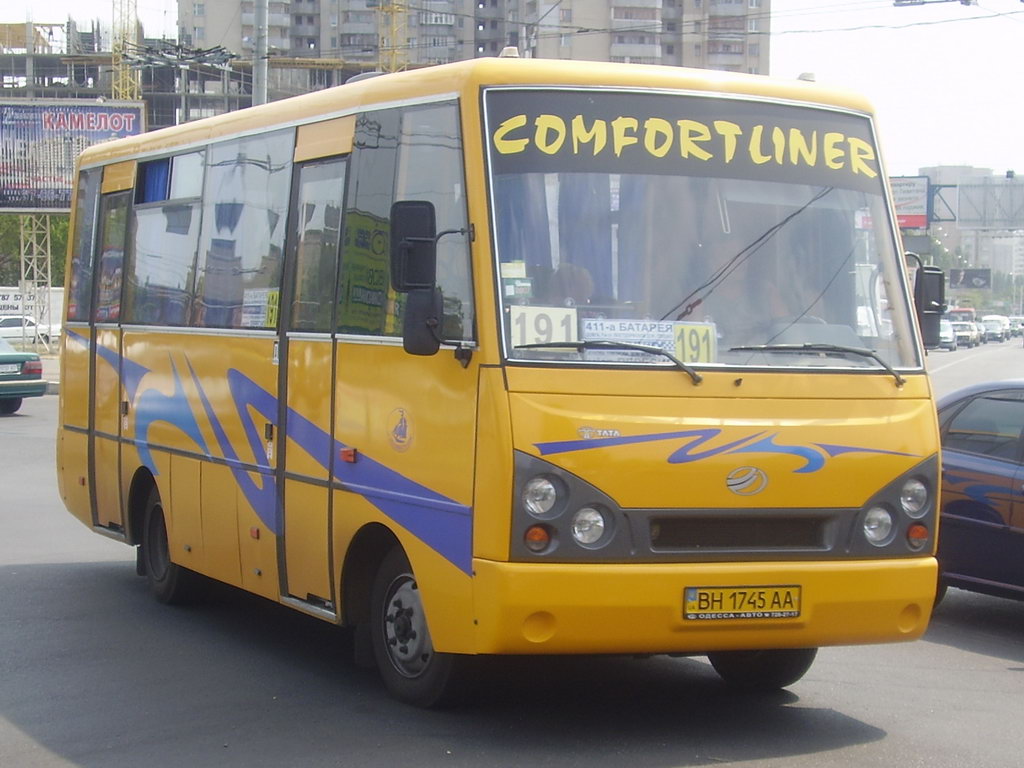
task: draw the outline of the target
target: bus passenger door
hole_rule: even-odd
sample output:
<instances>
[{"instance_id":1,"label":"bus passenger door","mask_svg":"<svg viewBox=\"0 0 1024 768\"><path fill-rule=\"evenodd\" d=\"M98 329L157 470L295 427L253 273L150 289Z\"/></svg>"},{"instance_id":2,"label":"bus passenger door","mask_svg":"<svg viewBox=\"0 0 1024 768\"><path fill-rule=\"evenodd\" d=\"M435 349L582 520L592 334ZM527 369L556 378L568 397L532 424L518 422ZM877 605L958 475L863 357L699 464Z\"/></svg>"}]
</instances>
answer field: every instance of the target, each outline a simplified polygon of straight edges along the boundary
<instances>
[{"instance_id":1,"label":"bus passenger door","mask_svg":"<svg viewBox=\"0 0 1024 768\"><path fill-rule=\"evenodd\" d=\"M283 535L278 548L283 599L301 602L304 610L333 616L337 602L333 593L329 482L332 467L333 381L335 359L332 335L342 207L347 159L340 157L312 160L296 167L289 246L287 305L282 317L281 356L281 423L283 427L279 468L283 490L282 525ZM298 148L303 146L301 130Z\"/></svg>"},{"instance_id":2,"label":"bus passenger door","mask_svg":"<svg viewBox=\"0 0 1024 768\"><path fill-rule=\"evenodd\" d=\"M120 448L122 404L127 398L123 384L120 318L122 276L132 194L131 189L102 195L97 243L99 249L93 296L93 341L90 361L92 404L89 455L90 486L93 490L93 522L97 526L123 533L124 527L120 482ZM103 183L104 193L113 182L108 178L118 166L107 166Z\"/></svg>"}]
</instances>

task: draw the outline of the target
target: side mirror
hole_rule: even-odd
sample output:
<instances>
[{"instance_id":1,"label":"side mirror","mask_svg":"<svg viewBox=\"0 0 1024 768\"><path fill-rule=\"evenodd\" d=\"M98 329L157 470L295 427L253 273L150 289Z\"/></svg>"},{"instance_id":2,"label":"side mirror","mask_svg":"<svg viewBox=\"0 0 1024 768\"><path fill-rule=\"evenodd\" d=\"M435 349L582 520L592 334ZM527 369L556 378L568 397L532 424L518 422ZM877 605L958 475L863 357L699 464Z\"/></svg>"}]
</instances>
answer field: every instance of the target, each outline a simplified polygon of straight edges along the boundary
<instances>
[{"instance_id":1,"label":"side mirror","mask_svg":"<svg viewBox=\"0 0 1024 768\"><path fill-rule=\"evenodd\" d=\"M407 354L426 356L434 355L438 352L441 341L441 325L443 318L443 299L441 290L435 287L410 290L407 294L403 318L403 347Z\"/></svg>"},{"instance_id":2,"label":"side mirror","mask_svg":"<svg viewBox=\"0 0 1024 768\"><path fill-rule=\"evenodd\" d=\"M936 266L923 265L916 254L908 253L907 256L917 261L918 265L914 288L915 305L924 343L926 348L935 347L939 345L940 321L947 308L945 297L945 272Z\"/></svg>"},{"instance_id":3,"label":"side mirror","mask_svg":"<svg viewBox=\"0 0 1024 768\"><path fill-rule=\"evenodd\" d=\"M436 216L433 204L427 201L399 201L392 205L390 215L390 262L391 282L395 291L406 292L422 289L433 289L436 277Z\"/></svg>"}]
</instances>

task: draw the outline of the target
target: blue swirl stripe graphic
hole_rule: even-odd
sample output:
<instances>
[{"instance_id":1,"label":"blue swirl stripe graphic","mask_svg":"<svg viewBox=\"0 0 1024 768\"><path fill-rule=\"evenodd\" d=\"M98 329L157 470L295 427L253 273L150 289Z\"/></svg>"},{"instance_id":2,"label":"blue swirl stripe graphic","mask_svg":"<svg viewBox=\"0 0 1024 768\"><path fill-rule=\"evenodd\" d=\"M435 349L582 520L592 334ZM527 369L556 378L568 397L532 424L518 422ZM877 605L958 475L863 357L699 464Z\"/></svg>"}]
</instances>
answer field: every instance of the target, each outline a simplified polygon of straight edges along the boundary
<instances>
[{"instance_id":1,"label":"blue swirl stripe graphic","mask_svg":"<svg viewBox=\"0 0 1024 768\"><path fill-rule=\"evenodd\" d=\"M535 447L542 456L625 446L660 441L686 440L684 444L668 456L667 463L682 464L697 462L714 456L734 453L783 454L791 455L802 460L803 464L792 471L795 473L813 473L822 469L830 458L855 453L916 457L916 454L879 449L819 443L807 445L790 445L777 442L778 433L767 434L763 431L751 433L718 445L711 444L723 435L724 430L719 428L703 428L690 430L628 436L535 443Z\"/></svg>"},{"instance_id":2,"label":"blue swirl stripe graphic","mask_svg":"<svg viewBox=\"0 0 1024 768\"><path fill-rule=\"evenodd\" d=\"M142 389L143 379L151 370L101 346L95 353L119 373L131 401L135 403L135 437L123 436L137 447L144 466L157 473L148 434L154 423L166 423L180 430L204 456L225 462L239 488L263 524L277 536L284 530L277 503L277 476L264 451L262 432L254 419L255 414L278 428L278 398L236 368L227 370L227 384L236 413L244 431L248 454L244 459L232 443L187 355L186 362L204 414L214 434L220 455L216 456L205 440L176 366L171 362L175 393L169 396L155 389ZM392 521L396 522L466 574L472 571L472 508L414 481L360 452L357 463L336 462L335 477L343 489L361 496ZM329 470L331 457L347 447L294 409L287 409L288 438L324 468ZM88 349L90 340L69 330L69 336Z\"/></svg>"}]
</instances>

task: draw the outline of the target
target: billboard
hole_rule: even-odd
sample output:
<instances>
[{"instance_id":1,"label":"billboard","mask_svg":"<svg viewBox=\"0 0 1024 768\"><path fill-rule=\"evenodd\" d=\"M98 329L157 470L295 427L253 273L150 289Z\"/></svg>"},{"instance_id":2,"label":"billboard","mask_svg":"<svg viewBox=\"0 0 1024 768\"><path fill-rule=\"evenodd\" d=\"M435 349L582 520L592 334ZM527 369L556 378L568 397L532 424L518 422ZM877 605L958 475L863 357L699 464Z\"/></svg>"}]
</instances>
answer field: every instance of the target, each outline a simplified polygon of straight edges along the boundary
<instances>
[{"instance_id":1,"label":"billboard","mask_svg":"<svg viewBox=\"0 0 1024 768\"><path fill-rule=\"evenodd\" d=\"M949 288L956 290L982 290L991 289L991 269L987 268L978 268L974 269L949 269Z\"/></svg>"},{"instance_id":2,"label":"billboard","mask_svg":"<svg viewBox=\"0 0 1024 768\"><path fill-rule=\"evenodd\" d=\"M928 227L928 205L929 179L925 175L915 177L890 177L889 181L897 217L898 226L902 229L922 229Z\"/></svg>"},{"instance_id":3,"label":"billboard","mask_svg":"<svg viewBox=\"0 0 1024 768\"><path fill-rule=\"evenodd\" d=\"M0 102L0 213L51 212L69 212L75 158L88 146L112 139L139 134L144 131L144 104L140 102L86 102L74 100L48 101L20 99Z\"/></svg>"}]
</instances>

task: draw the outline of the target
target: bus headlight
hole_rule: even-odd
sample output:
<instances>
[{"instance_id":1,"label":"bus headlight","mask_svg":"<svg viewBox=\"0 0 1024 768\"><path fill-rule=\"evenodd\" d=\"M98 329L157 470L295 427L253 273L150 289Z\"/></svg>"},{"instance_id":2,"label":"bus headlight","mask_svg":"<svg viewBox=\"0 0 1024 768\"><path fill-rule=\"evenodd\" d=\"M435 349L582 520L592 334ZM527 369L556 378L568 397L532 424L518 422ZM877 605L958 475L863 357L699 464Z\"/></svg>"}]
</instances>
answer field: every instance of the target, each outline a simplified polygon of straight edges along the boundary
<instances>
[{"instance_id":1,"label":"bus headlight","mask_svg":"<svg viewBox=\"0 0 1024 768\"><path fill-rule=\"evenodd\" d=\"M924 482L915 477L907 480L903 485L900 496L900 503L904 512L909 516L916 519L924 515L927 510L929 496L927 487Z\"/></svg>"},{"instance_id":2,"label":"bus headlight","mask_svg":"<svg viewBox=\"0 0 1024 768\"><path fill-rule=\"evenodd\" d=\"M889 542L894 526L892 514L885 508L880 506L874 506L867 511L864 518L863 529L866 539L872 544L880 547L885 545Z\"/></svg>"},{"instance_id":3,"label":"bus headlight","mask_svg":"<svg viewBox=\"0 0 1024 768\"><path fill-rule=\"evenodd\" d=\"M543 517L551 512L558 500L558 491L555 485L548 477L538 476L529 480L523 488L522 499L525 509L532 515L536 517Z\"/></svg>"},{"instance_id":4,"label":"bus headlight","mask_svg":"<svg viewBox=\"0 0 1024 768\"><path fill-rule=\"evenodd\" d=\"M608 525L604 515L600 509L589 506L580 509L573 515L571 526L573 538L580 544L584 546L595 546L604 538Z\"/></svg>"}]
</instances>

